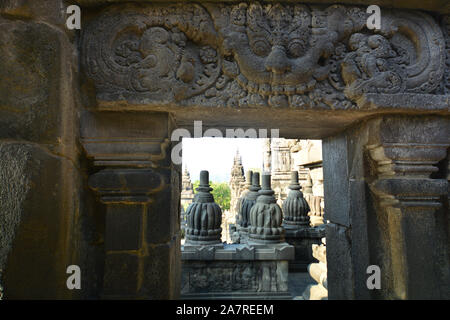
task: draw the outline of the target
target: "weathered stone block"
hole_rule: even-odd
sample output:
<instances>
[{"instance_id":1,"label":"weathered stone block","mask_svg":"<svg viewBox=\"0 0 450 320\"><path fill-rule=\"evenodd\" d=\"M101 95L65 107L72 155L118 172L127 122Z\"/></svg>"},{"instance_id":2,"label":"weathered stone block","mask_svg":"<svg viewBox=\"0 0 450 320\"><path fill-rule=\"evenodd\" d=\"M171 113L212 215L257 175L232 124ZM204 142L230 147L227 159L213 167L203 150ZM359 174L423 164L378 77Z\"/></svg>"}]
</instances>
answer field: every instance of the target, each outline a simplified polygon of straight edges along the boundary
<instances>
[{"instance_id":1,"label":"weathered stone block","mask_svg":"<svg viewBox=\"0 0 450 320\"><path fill-rule=\"evenodd\" d=\"M89 178L89 186L101 195L101 200L106 203L112 202L119 203L119 202L128 203L132 202L139 203L146 203L150 201L150 193L159 191L161 187L165 184L164 177L153 169L105 169L93 175Z\"/></svg>"},{"instance_id":2,"label":"weathered stone block","mask_svg":"<svg viewBox=\"0 0 450 320\"><path fill-rule=\"evenodd\" d=\"M151 201L146 207L146 238L148 243L153 244L158 244L168 242L180 231L179 220L179 173L175 170L165 170L160 169L159 172L165 182L162 186L160 191L153 196Z\"/></svg>"},{"instance_id":3,"label":"weathered stone block","mask_svg":"<svg viewBox=\"0 0 450 320\"><path fill-rule=\"evenodd\" d=\"M67 157L71 155L70 146L74 146L74 142L70 140L75 134L75 109L71 95L72 85L69 80L72 76L72 54L70 44L61 33L45 24L32 22L12 21L0 19L0 26L3 31L0 35L0 73L2 77L0 84L0 138L17 139L46 144L51 148L59 147L58 152L65 152Z\"/></svg>"},{"instance_id":4,"label":"weathered stone block","mask_svg":"<svg viewBox=\"0 0 450 320\"><path fill-rule=\"evenodd\" d=\"M312 228L308 227L306 228L302 228L298 230L292 230L286 229L286 242L295 247L295 259L289 262L289 267L291 271L300 271L305 272L308 265L314 261L312 250L312 246L315 244L320 244L322 239L325 235L325 231L324 227L317 228L317 227Z\"/></svg>"},{"instance_id":5,"label":"weathered stone block","mask_svg":"<svg viewBox=\"0 0 450 320\"><path fill-rule=\"evenodd\" d=\"M347 141L346 136L341 134L341 135L323 140L323 165L324 185L325 219L347 226L350 226L349 205L349 197L348 193L349 189L348 157L347 150Z\"/></svg>"},{"instance_id":6,"label":"weathered stone block","mask_svg":"<svg viewBox=\"0 0 450 320\"><path fill-rule=\"evenodd\" d=\"M144 209L143 205L137 204L133 205L119 204L112 204L107 207L105 234L105 246L106 250L137 250L141 247L143 235L142 232L142 228Z\"/></svg>"},{"instance_id":7,"label":"weathered stone block","mask_svg":"<svg viewBox=\"0 0 450 320\"><path fill-rule=\"evenodd\" d=\"M65 0L43 0L39 1L21 0L3 0L0 4L0 13L16 16L21 18L45 20L46 22L60 26L62 30L65 26L66 19Z\"/></svg>"},{"instance_id":8,"label":"weathered stone block","mask_svg":"<svg viewBox=\"0 0 450 320\"><path fill-rule=\"evenodd\" d=\"M143 283L140 291L140 295L152 299L175 299L179 296L180 284L181 265L180 260L180 241L179 237L175 237L169 243L148 246L148 256L143 257Z\"/></svg>"},{"instance_id":9,"label":"weathered stone block","mask_svg":"<svg viewBox=\"0 0 450 320\"><path fill-rule=\"evenodd\" d=\"M10 299L57 299L69 298L80 293L67 290L66 283L67 276L66 269L68 265L79 263L77 256L75 234L77 226L76 222L80 205L77 176L77 170L69 160L51 154L36 145L9 142L0 144L0 265L0 269L4 269L2 280L5 290L5 298ZM73 225L73 229L68 228Z\"/></svg>"},{"instance_id":10,"label":"weathered stone block","mask_svg":"<svg viewBox=\"0 0 450 320\"><path fill-rule=\"evenodd\" d=\"M237 261L227 261L211 260L209 261L183 261L182 285L182 289L181 293L183 298L198 299L200 298L245 299L260 297L275 299L280 298L289 298L288 285L288 261L260 261L256 260L250 261L241 260Z\"/></svg>"},{"instance_id":11,"label":"weathered stone block","mask_svg":"<svg viewBox=\"0 0 450 320\"><path fill-rule=\"evenodd\" d=\"M239 244L208 246L182 246L182 253L182 287L181 291L183 298L220 298L224 299L267 298L275 299L280 298L289 299L288 282L289 266L288 262L294 258L294 247L285 243L280 244L258 245Z\"/></svg>"},{"instance_id":12,"label":"weathered stone block","mask_svg":"<svg viewBox=\"0 0 450 320\"><path fill-rule=\"evenodd\" d=\"M349 237L349 229L335 224L330 223L326 225L327 253L328 281L329 299L354 299L354 282L352 266L353 266L351 241Z\"/></svg>"}]
</instances>

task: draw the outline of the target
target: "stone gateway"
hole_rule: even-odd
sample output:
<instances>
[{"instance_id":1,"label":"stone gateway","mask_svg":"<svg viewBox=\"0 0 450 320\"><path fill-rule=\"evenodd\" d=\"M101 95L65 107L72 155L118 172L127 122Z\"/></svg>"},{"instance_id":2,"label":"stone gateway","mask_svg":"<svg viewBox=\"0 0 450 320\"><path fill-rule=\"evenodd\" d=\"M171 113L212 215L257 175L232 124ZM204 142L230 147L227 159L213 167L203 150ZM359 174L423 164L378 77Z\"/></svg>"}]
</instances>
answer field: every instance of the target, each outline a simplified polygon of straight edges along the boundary
<instances>
[{"instance_id":1,"label":"stone gateway","mask_svg":"<svg viewBox=\"0 0 450 320\"><path fill-rule=\"evenodd\" d=\"M367 7L373 3L362 0L320 1L241 1L79 0L71 1L81 7L81 30L67 28L66 0L38 1L0 0L0 207L0 295L5 299L178 299L182 293L203 291L204 275L196 273L197 268L207 268L230 287L234 276L245 292L271 292L274 296L286 294L288 264L294 248L284 242L288 237L283 226L304 217L304 213L291 211L284 221L281 208L274 199L277 186L261 180L266 202L257 200L249 215L248 240L260 243L251 251L245 243L234 247L220 247L220 213L210 200L208 180L201 186L203 194L198 200L189 193L200 220L187 222L186 231L193 242L216 242L203 249L194 246L180 247L180 195L183 177L181 167L170 159L175 143L169 138L176 128L193 134L195 120L225 133L227 129L278 129L281 139L322 139L324 210L326 250L313 249L321 264L309 268L318 283L306 296L322 296L327 289L329 299L450 299L449 149L450 145L450 9L446 0L415 1L379 1L381 20L380 30L367 28ZM66 268L72 264L81 267L81 290L68 290ZM380 290L367 289L367 268L372 265L381 267ZM277 159L283 182L290 165L284 156ZM276 144L273 154L289 153L290 148ZM188 279L182 272L182 262L190 271ZM204 226L200 217L215 216ZM239 263L228 260L235 256Z\"/></svg>"}]
</instances>

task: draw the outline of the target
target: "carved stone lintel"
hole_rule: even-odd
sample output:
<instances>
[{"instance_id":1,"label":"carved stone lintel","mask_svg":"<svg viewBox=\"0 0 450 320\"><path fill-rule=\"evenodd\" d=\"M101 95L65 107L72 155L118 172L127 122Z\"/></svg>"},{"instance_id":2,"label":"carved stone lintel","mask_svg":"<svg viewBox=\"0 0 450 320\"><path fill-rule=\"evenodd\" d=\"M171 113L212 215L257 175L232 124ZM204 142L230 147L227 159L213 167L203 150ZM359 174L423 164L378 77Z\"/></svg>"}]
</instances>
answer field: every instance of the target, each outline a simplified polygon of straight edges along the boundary
<instances>
[{"instance_id":1,"label":"carved stone lintel","mask_svg":"<svg viewBox=\"0 0 450 320\"><path fill-rule=\"evenodd\" d=\"M445 47L441 28L431 16L421 12L394 11L383 9L383 25L377 33L364 29L368 15L363 7L335 5L323 9L296 3L282 4L266 4L253 1L249 3L200 5L189 3L110 6L83 30L82 44L83 54L83 68L97 89L97 99L101 101L125 100L132 103L152 105L226 106L233 107L260 106L327 109L358 109L357 103L367 94L401 94L405 93L420 94L434 93L442 82L445 66Z\"/></svg>"},{"instance_id":2,"label":"carved stone lintel","mask_svg":"<svg viewBox=\"0 0 450 320\"><path fill-rule=\"evenodd\" d=\"M219 206L214 201L214 196L209 192L213 190L209 185L209 175L208 171L200 171L200 184L193 202L189 206L186 211L187 226L185 230L186 244L199 245L212 245L221 243L221 234L222 212Z\"/></svg>"},{"instance_id":3,"label":"carved stone lintel","mask_svg":"<svg viewBox=\"0 0 450 320\"><path fill-rule=\"evenodd\" d=\"M89 187L96 192L105 209L105 226L104 235L105 257L104 273L101 293L104 298L134 298L141 297L161 299L177 298L179 293L176 282L164 281L180 271L179 247L179 233L180 173L178 168L171 163L167 153L171 145L168 138L173 127L173 121L168 113L155 112L147 113L145 117L138 113L90 112L82 113L81 130L81 141L87 156L92 162L94 168L101 168L98 172L91 174L88 181ZM164 219L159 215L164 212ZM151 272L146 271L151 267Z\"/></svg>"}]
</instances>

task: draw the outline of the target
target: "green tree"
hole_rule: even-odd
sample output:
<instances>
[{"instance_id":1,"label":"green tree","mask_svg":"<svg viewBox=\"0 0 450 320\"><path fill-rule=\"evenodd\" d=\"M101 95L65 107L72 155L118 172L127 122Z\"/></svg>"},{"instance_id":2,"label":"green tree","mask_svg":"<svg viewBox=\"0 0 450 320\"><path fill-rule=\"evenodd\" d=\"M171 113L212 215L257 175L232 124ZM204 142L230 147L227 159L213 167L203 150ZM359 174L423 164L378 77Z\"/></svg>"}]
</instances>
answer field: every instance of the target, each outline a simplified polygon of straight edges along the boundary
<instances>
[{"instance_id":1,"label":"green tree","mask_svg":"<svg viewBox=\"0 0 450 320\"><path fill-rule=\"evenodd\" d=\"M215 202L220 206L222 210L229 210L230 208L231 195L231 191L228 184L225 182L218 183L210 181L210 185L213 190L212 192L211 192L214 197ZM199 185L200 181L196 180L197 181L194 181L193 185L195 192Z\"/></svg>"},{"instance_id":2,"label":"green tree","mask_svg":"<svg viewBox=\"0 0 450 320\"><path fill-rule=\"evenodd\" d=\"M220 206L222 210L230 210L231 192L229 185L227 183L223 182L221 183L212 183L211 187L213 188L212 194L213 194L216 203Z\"/></svg>"}]
</instances>

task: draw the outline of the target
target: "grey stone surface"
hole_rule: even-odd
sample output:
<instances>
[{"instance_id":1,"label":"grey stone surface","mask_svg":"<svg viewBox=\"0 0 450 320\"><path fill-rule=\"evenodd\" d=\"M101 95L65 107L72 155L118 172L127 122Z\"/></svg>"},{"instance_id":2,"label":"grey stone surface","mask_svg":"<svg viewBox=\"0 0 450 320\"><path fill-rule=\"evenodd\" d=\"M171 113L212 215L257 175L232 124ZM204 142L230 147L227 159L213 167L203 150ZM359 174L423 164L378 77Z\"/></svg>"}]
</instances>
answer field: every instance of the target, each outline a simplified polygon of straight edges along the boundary
<instances>
[{"instance_id":1,"label":"grey stone surface","mask_svg":"<svg viewBox=\"0 0 450 320\"><path fill-rule=\"evenodd\" d=\"M349 229L335 224L330 223L326 225L327 251L328 284L329 299L355 299L354 282L352 254L352 241L349 237Z\"/></svg>"},{"instance_id":2,"label":"grey stone surface","mask_svg":"<svg viewBox=\"0 0 450 320\"><path fill-rule=\"evenodd\" d=\"M106 203L111 202L116 202L120 201L125 202L132 201L130 202L145 203L150 202L150 193L160 190L165 183L167 183L167 177L156 170L150 169L130 169L118 169L117 170L107 169L101 171L89 177L89 186L101 195L101 200Z\"/></svg>"},{"instance_id":3,"label":"grey stone surface","mask_svg":"<svg viewBox=\"0 0 450 320\"><path fill-rule=\"evenodd\" d=\"M422 1L418 0L398 0L394 2L390 0L380 0L376 3L381 6L385 6L391 8L419 9L423 9L424 5ZM448 7L446 6L447 2L444 0L429 0L426 5L429 10L448 14ZM76 0L76 2L84 6L97 6L103 4L116 3L120 3L126 0ZM338 3L346 4L366 6L367 7L373 3L368 0L342 0ZM229 3L236 2L233 0L201 0L197 2L222 3ZM311 0L307 3L324 4L328 4L331 3L327 0ZM165 0L139 0L138 2L144 3L149 2L165 2ZM298 0L286 0L287 3L291 2L295 2ZM13 2L22 2L19 0L7 0Z\"/></svg>"},{"instance_id":4,"label":"grey stone surface","mask_svg":"<svg viewBox=\"0 0 450 320\"><path fill-rule=\"evenodd\" d=\"M275 6L274 11L292 13L272 16L264 14L271 6L252 2L241 6L237 4L215 4L195 5L186 3L167 6L159 3L137 8L130 6L112 6L87 24L83 39L83 69L98 91L92 103L99 110L124 110L169 111L176 116L178 124L192 131L193 121L200 119L221 130L238 126L251 127L251 119L258 119L258 126L266 128L280 128L280 134L288 139L303 136L321 138L335 134L356 121L378 113L418 110L426 112L447 112L448 101L440 88L445 68L444 39L439 24L426 14L415 12L384 10L385 25L379 33L359 33L365 24L366 14L361 7L332 6L318 10L302 5L289 3ZM271 28L263 42L265 51L260 52L252 46L252 33L245 34L255 19L268 26L272 23L289 23L291 18L301 22L295 28L297 48L293 54L285 43L280 44L288 54L278 53L270 39ZM117 43L108 40L139 21L145 21L149 30L160 30L161 34L148 32L144 35L129 32ZM159 45L146 46L148 36L159 34L164 38ZM222 118L218 121L213 110L197 106L225 106L221 110ZM168 47L184 49L185 56L173 55ZM202 19L203 26L199 28L196 20L191 18L192 12ZM160 23L162 9L165 15L182 18L167 19ZM262 114L256 107L265 105L273 106ZM242 27L237 17L250 13L249 18L242 21ZM313 33L307 32L308 28L314 29L314 41L308 42ZM293 107L281 112L275 111L282 106ZM157 75L167 69L168 75L163 78ZM414 46L414 39L421 39L421 46ZM164 88L152 91L148 87L157 88L165 82ZM383 67L372 65L376 58ZM323 21L317 23L316 16L324 16ZM286 71L270 65L286 66ZM191 41L193 45L186 49L185 42ZM422 28L415 28L416 21L420 21ZM301 118L303 126L297 126L297 119ZM350 35L354 35L352 43L347 43ZM359 59L363 53L370 59ZM410 56L421 57L412 62ZM151 60L158 59L158 68ZM123 51L111 47L111 42ZM140 77L132 75L136 69ZM317 115L321 119L319 124L315 120ZM272 73L281 75L270 78ZM120 107L113 101L121 101Z\"/></svg>"},{"instance_id":5,"label":"grey stone surface","mask_svg":"<svg viewBox=\"0 0 450 320\"><path fill-rule=\"evenodd\" d=\"M138 274L139 256L135 254L123 253L111 253L106 256L105 265L105 273L103 283L103 297L105 298L112 299L122 297L128 297L136 295L138 288L138 280L139 272ZM120 268L116 267L120 265Z\"/></svg>"},{"instance_id":6,"label":"grey stone surface","mask_svg":"<svg viewBox=\"0 0 450 320\"><path fill-rule=\"evenodd\" d=\"M173 236L177 234L180 228L179 215L179 200L180 196L179 189L175 187L180 184L178 171L172 170L159 169L157 170L164 178L164 183L162 186L154 195L151 202L147 204L146 209L146 238L148 242L152 244L157 243L165 243L171 240ZM162 220L160 213L164 212L164 217Z\"/></svg>"},{"instance_id":7,"label":"grey stone surface","mask_svg":"<svg viewBox=\"0 0 450 320\"><path fill-rule=\"evenodd\" d=\"M289 291L294 299L295 300L303 300L302 295L306 288L310 285L314 284L314 281L307 272L289 272L289 278L288 283L289 287Z\"/></svg>"},{"instance_id":8,"label":"grey stone surface","mask_svg":"<svg viewBox=\"0 0 450 320\"><path fill-rule=\"evenodd\" d=\"M346 226L350 225L348 190L349 179L348 166L347 141L346 136L341 134L339 136L323 140L323 161L324 165L323 169L324 179L324 190L325 212L324 220L328 220Z\"/></svg>"},{"instance_id":9,"label":"grey stone surface","mask_svg":"<svg viewBox=\"0 0 450 320\"><path fill-rule=\"evenodd\" d=\"M381 296L397 299L443 298L447 296L440 283L449 283L448 273L439 272L444 264L448 270L448 241L438 240L447 226L437 224L437 216L446 205L445 201L448 191L446 187L447 180L440 164L447 156L450 143L449 117L411 117L399 116L397 117L383 118L372 122L370 126L368 151L374 168L373 179L369 186L376 204L376 216L379 228L377 238L382 244L381 248L373 247L377 264L382 265L389 275L382 278L385 290L381 290Z\"/></svg>"},{"instance_id":10,"label":"grey stone surface","mask_svg":"<svg viewBox=\"0 0 450 320\"><path fill-rule=\"evenodd\" d=\"M352 246L351 256L349 260L340 259L337 254L335 258L339 260L332 263L348 263L352 265L346 265L348 272L340 275L350 277L346 280L342 279L335 285L347 286L348 283L352 283L352 287L342 288L341 293L347 293L350 289L355 299L370 299L370 293L365 284L366 267L371 264L369 251L370 245L377 246L373 243L369 244L369 238L375 231L369 226L368 217L372 205L366 179L370 177L370 166L366 161L364 152L365 146L368 142L368 134L367 127L363 124L349 129L341 134L323 141L324 168L325 220L329 220L337 226L347 228L346 235ZM334 250L333 246L328 250ZM333 296L334 300L339 296ZM338 299L344 299L343 295Z\"/></svg>"},{"instance_id":11,"label":"grey stone surface","mask_svg":"<svg viewBox=\"0 0 450 320\"><path fill-rule=\"evenodd\" d=\"M169 115L166 113L148 113L145 118L140 114L136 112L119 113L109 112L83 112L81 116L81 127L80 129L81 141L88 157L94 159L94 164L100 166L108 165L129 167L134 166L140 167L145 166L164 166L165 154L169 144L166 140L170 133Z\"/></svg>"},{"instance_id":12,"label":"grey stone surface","mask_svg":"<svg viewBox=\"0 0 450 320\"><path fill-rule=\"evenodd\" d=\"M278 299L282 298L287 299L291 297L288 291L288 261L294 259L294 247L284 243L267 245L229 244L222 245L192 246L188 245L182 246L182 298L222 298L229 299L233 298L250 299L270 298Z\"/></svg>"},{"instance_id":13,"label":"grey stone surface","mask_svg":"<svg viewBox=\"0 0 450 320\"><path fill-rule=\"evenodd\" d=\"M306 107L342 109L357 108L350 100L357 100L365 93L397 93L401 92L428 93L437 87L443 76L444 51L441 45L443 38L440 28L432 18L419 12L393 12L385 9L383 17L385 22L379 34L374 35L359 33L366 25L367 13L358 7L331 6L319 12L304 5L286 4L273 6L252 2L248 4L226 6L222 11L220 6L195 6L188 3L162 7L158 5L149 6L139 10L130 6L108 10L98 19L89 25L84 37L83 48L87 51L84 63L88 76L95 81L99 100L114 100L122 97L131 101L150 103L177 103L234 106ZM390 41L395 30L405 36L395 44L405 50L410 50L413 39L410 34L415 32L424 50L415 54L421 58L411 63L406 62L408 56L405 52L395 51ZM131 34L114 48L110 47L110 38L140 21L147 24L147 29L141 35ZM286 40L272 40L270 33L277 31L271 26L278 23L290 24L293 20L298 22L290 32L286 31ZM342 76L326 64L334 61L341 66ZM265 30L269 35L261 39L261 47L254 46L254 42ZM99 52L110 52L112 65L107 63ZM335 87L323 81L330 74L336 83ZM409 73L405 76L397 65L408 65ZM419 32L414 26L414 21L420 20L423 27ZM182 52L185 56L173 54L171 46ZM384 65L382 69L373 64L374 58ZM121 74L129 75L133 80L127 83ZM342 43L351 35L348 48ZM186 47L186 39L192 40L192 47ZM161 19L162 16L172 16L178 19ZM345 89L342 93L335 89L345 85ZM332 91L332 95L321 94L324 90ZM137 66L139 77L132 77ZM270 15L264 13L270 10L278 14ZM108 34L99 32L103 28L108 29ZM369 59L360 59L364 53ZM339 56L335 51L335 47L339 47ZM290 46L288 41L292 41L296 46ZM324 59L325 63L319 64L319 59ZM233 59L224 60L223 55ZM324 20L316 19L320 14ZM198 19L192 19L194 13ZM428 39L435 38L435 42Z\"/></svg>"},{"instance_id":14,"label":"grey stone surface","mask_svg":"<svg viewBox=\"0 0 450 320\"><path fill-rule=\"evenodd\" d=\"M154 299L158 300L165 299L175 299L179 298L180 292L181 270L180 243L180 237L174 237L168 243L148 246L149 256L145 258L143 262L144 266L144 277L139 294L147 299Z\"/></svg>"},{"instance_id":15,"label":"grey stone surface","mask_svg":"<svg viewBox=\"0 0 450 320\"><path fill-rule=\"evenodd\" d=\"M0 62L0 72L3 80L0 84L0 138L23 140L44 144L49 150L72 158L76 158L76 148L74 138L77 134L77 114L72 80L76 77L73 67L76 63L73 59L74 48L67 38L61 32L45 23L29 21L12 21L0 17L0 26L4 31L0 36L0 55L3 57Z\"/></svg>"},{"instance_id":16,"label":"grey stone surface","mask_svg":"<svg viewBox=\"0 0 450 320\"><path fill-rule=\"evenodd\" d=\"M67 34L72 34L73 32L65 28L66 17L64 6L68 2L64 0L44 0L40 1L18 0L3 0L0 4L0 14L14 16L20 19L25 19L29 20L34 19L40 21L44 21L52 25L58 26L63 31L66 29Z\"/></svg>"},{"instance_id":17,"label":"grey stone surface","mask_svg":"<svg viewBox=\"0 0 450 320\"><path fill-rule=\"evenodd\" d=\"M77 249L81 242L77 235L80 225L76 223L77 209L80 204L79 191L75 188L80 183L76 180L77 170L69 160L54 155L37 145L10 141L0 143L1 164L0 175L0 193L1 197L0 212L2 229L1 242L2 283L6 299L25 299L76 298L73 294L62 289L67 278L66 273L67 266L73 263L84 264ZM63 231L70 225L74 226L72 230ZM68 236L72 241L67 241Z\"/></svg>"},{"instance_id":18,"label":"grey stone surface","mask_svg":"<svg viewBox=\"0 0 450 320\"><path fill-rule=\"evenodd\" d=\"M105 225L105 250L138 250L142 244L142 233L144 209L143 205L137 204L132 206L123 204L113 204L108 206Z\"/></svg>"}]
</instances>

